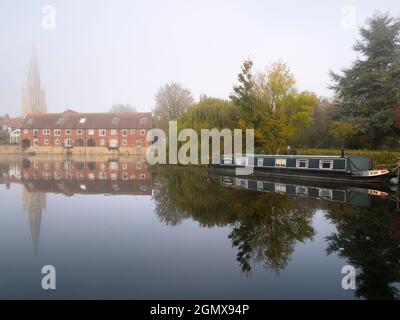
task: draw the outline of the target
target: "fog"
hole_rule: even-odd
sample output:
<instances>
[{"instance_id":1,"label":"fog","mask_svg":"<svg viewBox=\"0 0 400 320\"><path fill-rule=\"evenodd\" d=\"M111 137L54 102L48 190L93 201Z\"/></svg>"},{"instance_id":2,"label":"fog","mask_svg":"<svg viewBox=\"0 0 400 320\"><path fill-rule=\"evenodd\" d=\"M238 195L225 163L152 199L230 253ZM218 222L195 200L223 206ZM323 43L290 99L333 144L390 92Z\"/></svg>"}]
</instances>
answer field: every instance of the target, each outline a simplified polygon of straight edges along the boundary
<instances>
[{"instance_id":1,"label":"fog","mask_svg":"<svg viewBox=\"0 0 400 320\"><path fill-rule=\"evenodd\" d=\"M358 36L358 29L375 10L388 11L393 15L400 15L400 4L399 0L339 1L234 1L103 1L95 0L41 1L1 0L0 5L0 114L20 115L21 88L25 85L33 44L37 52L42 85L46 88L47 106L48 112L60 112L68 108L84 112L106 111L115 103L129 103L140 111L150 111L154 104L154 96L158 88L167 82L175 81L190 89L196 99L202 94L223 98L228 98L244 57L250 57L254 59L256 69L261 69L279 60L287 63L296 77L298 89L312 91L319 95L330 96L329 85L329 70L339 71L357 57L351 48Z\"/></svg>"}]
</instances>

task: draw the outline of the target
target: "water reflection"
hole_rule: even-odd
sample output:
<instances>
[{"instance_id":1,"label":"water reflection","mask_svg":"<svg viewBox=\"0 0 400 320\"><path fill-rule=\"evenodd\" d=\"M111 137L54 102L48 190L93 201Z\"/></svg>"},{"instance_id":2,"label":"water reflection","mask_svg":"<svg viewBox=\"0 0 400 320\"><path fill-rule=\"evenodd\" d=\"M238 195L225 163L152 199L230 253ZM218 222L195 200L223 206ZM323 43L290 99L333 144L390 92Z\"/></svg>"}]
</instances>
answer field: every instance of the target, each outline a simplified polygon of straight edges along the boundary
<instances>
[{"instance_id":1,"label":"water reflection","mask_svg":"<svg viewBox=\"0 0 400 320\"><path fill-rule=\"evenodd\" d=\"M287 183L280 181L268 181L221 176L208 176L201 170L182 168L175 169L158 167L155 175L154 196L157 206L157 213L163 222L174 225L189 217L208 227L229 225L233 227L229 237L237 251L237 260L243 272L250 272L253 264L259 263L276 272L285 268L290 260L297 243L312 239L316 232L312 225L313 216L317 209L323 210L326 216L336 227L338 231L327 237L327 254L337 254L358 269L356 296L375 299L399 299L398 284L400 280L400 216L398 194L383 186L360 188L341 186L328 186Z\"/></svg>"},{"instance_id":2,"label":"water reflection","mask_svg":"<svg viewBox=\"0 0 400 320\"><path fill-rule=\"evenodd\" d=\"M42 215L47 209L47 193L58 193L70 197L76 194L92 195L96 194L113 195L152 195L152 176L144 157L113 158L104 157L88 158L71 158L53 157L43 158L39 157L23 158L13 158L6 162L1 162L0 168L1 172L0 184L5 184L9 189L12 183L22 184L22 206L28 217L34 251L38 252Z\"/></svg>"},{"instance_id":3,"label":"water reflection","mask_svg":"<svg viewBox=\"0 0 400 320\"><path fill-rule=\"evenodd\" d=\"M155 214L163 225L177 226L186 221L194 221L203 228L227 227L228 238L236 256L235 264L239 266L242 274L251 276L256 266L264 266L263 271L278 274L288 267L300 245L308 246L315 240L320 231L315 224L316 215L321 214L336 228L320 243L328 256L338 257L357 268L357 282L356 297L372 299L398 299L400 275L400 216L397 192L380 186L366 188L304 183L299 181L278 181L211 175L203 168L161 166L149 167L144 158L50 158L29 157L0 159L0 183L12 190L14 184L22 185L22 206L28 217L34 252L38 252L42 216L46 211L49 194L58 194L70 197L77 195L144 195L151 196ZM143 254L142 259L149 258Z\"/></svg>"},{"instance_id":4,"label":"water reflection","mask_svg":"<svg viewBox=\"0 0 400 320\"><path fill-rule=\"evenodd\" d=\"M330 254L334 253L347 259L348 263L357 268L357 275L356 296L371 299L399 299L400 265L400 212L395 209L393 203L386 201L378 201L381 199L371 199L371 203L369 207L351 207L332 206L327 211L327 216L336 226L337 232L327 237L327 253Z\"/></svg>"}]
</instances>

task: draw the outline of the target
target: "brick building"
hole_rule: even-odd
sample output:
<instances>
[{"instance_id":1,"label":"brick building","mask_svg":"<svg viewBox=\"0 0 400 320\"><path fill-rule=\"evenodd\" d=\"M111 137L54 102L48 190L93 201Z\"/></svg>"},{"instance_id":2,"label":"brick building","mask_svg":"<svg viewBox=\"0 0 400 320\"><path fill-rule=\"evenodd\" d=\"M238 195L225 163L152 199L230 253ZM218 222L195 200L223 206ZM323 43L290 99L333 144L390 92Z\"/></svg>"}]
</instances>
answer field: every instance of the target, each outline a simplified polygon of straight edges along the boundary
<instances>
[{"instance_id":1,"label":"brick building","mask_svg":"<svg viewBox=\"0 0 400 320\"><path fill-rule=\"evenodd\" d=\"M146 140L147 131L152 128L152 117L150 112L140 113L79 113L71 110L67 110L62 113L30 113L25 117L21 127L21 134L20 141L22 150L26 152L45 153L50 153L93 154L144 154L149 144Z\"/></svg>"},{"instance_id":2,"label":"brick building","mask_svg":"<svg viewBox=\"0 0 400 320\"><path fill-rule=\"evenodd\" d=\"M2 118L0 120L0 130L3 131L9 132L9 133L16 129L19 129L23 121L23 119L19 117L20 118L10 118L8 114L7 114Z\"/></svg>"}]
</instances>

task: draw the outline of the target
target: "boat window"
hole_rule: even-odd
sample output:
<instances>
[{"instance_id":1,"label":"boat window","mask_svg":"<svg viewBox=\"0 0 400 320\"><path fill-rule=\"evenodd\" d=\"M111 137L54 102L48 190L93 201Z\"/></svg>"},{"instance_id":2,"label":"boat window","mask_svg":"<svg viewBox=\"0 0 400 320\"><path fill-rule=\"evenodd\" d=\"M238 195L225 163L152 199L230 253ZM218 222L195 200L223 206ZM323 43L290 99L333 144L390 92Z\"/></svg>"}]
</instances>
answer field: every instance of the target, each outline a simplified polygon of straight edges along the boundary
<instances>
[{"instance_id":1,"label":"boat window","mask_svg":"<svg viewBox=\"0 0 400 320\"><path fill-rule=\"evenodd\" d=\"M296 186L296 194L301 195L308 195L308 188L304 186Z\"/></svg>"},{"instance_id":2,"label":"boat window","mask_svg":"<svg viewBox=\"0 0 400 320\"><path fill-rule=\"evenodd\" d=\"M263 158L258 158L258 166L263 166Z\"/></svg>"},{"instance_id":3,"label":"boat window","mask_svg":"<svg viewBox=\"0 0 400 320\"><path fill-rule=\"evenodd\" d=\"M333 190L329 189L319 189L319 196L320 198L331 199L333 198Z\"/></svg>"},{"instance_id":4,"label":"boat window","mask_svg":"<svg viewBox=\"0 0 400 320\"><path fill-rule=\"evenodd\" d=\"M333 160L321 160L320 163L320 169L333 169Z\"/></svg>"},{"instance_id":5,"label":"boat window","mask_svg":"<svg viewBox=\"0 0 400 320\"><path fill-rule=\"evenodd\" d=\"M299 168L308 168L308 160L302 159L298 159L296 162L296 167Z\"/></svg>"},{"instance_id":6,"label":"boat window","mask_svg":"<svg viewBox=\"0 0 400 320\"><path fill-rule=\"evenodd\" d=\"M276 183L275 184L275 192L278 193L286 193L286 184Z\"/></svg>"},{"instance_id":7,"label":"boat window","mask_svg":"<svg viewBox=\"0 0 400 320\"><path fill-rule=\"evenodd\" d=\"M286 159L276 159L275 164L276 167L286 167Z\"/></svg>"}]
</instances>

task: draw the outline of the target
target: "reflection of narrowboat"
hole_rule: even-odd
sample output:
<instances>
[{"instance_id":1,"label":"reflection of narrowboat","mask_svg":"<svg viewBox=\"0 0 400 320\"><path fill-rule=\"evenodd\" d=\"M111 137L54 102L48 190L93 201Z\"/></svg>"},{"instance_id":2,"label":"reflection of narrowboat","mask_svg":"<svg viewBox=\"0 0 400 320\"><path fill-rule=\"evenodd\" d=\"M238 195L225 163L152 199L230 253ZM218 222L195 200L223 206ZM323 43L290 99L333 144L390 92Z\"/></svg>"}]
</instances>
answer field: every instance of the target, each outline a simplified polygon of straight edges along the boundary
<instances>
[{"instance_id":1,"label":"reflection of narrowboat","mask_svg":"<svg viewBox=\"0 0 400 320\"><path fill-rule=\"evenodd\" d=\"M282 176L289 176L301 179L311 179L329 181L346 182L351 181L359 183L378 183L388 181L396 175L387 169L373 170L371 162L368 157L338 156L321 156L299 155L255 155L225 156L221 157L219 163L209 165L210 170L233 170L247 167L254 174L259 175Z\"/></svg>"},{"instance_id":2,"label":"reflection of narrowboat","mask_svg":"<svg viewBox=\"0 0 400 320\"><path fill-rule=\"evenodd\" d=\"M344 187L337 186L333 187L328 187L324 185L304 185L289 183L281 181L263 180L259 180L226 176L219 176L219 181L222 186L227 187L267 192L287 195L292 196L311 198L326 200L337 202L346 203L359 206L368 206L370 196L376 196L386 198L390 198L390 194L384 191L364 188Z\"/></svg>"}]
</instances>

